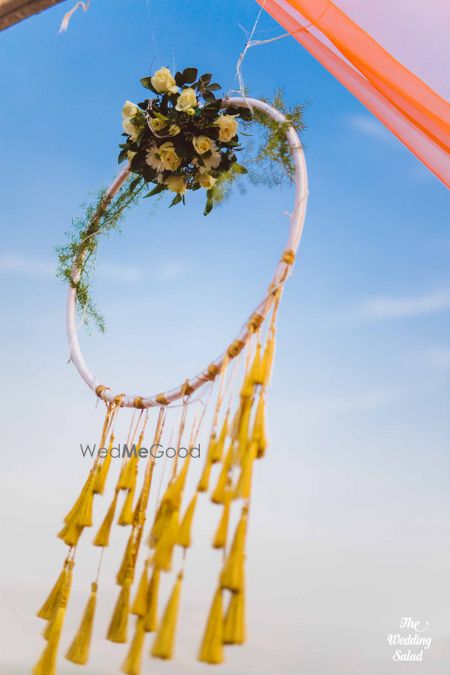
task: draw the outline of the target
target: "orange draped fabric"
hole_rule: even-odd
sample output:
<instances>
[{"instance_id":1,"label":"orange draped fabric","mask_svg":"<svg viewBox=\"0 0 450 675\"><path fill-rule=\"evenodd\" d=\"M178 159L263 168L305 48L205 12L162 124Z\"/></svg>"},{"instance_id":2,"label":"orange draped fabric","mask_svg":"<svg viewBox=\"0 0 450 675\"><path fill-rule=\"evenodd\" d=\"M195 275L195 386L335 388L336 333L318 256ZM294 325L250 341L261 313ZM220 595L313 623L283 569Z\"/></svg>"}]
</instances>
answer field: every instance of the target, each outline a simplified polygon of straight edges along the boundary
<instances>
[{"instance_id":1,"label":"orange draped fabric","mask_svg":"<svg viewBox=\"0 0 450 675\"><path fill-rule=\"evenodd\" d=\"M450 188L450 104L418 77L397 60L344 12L329 0L257 0L261 5L300 43L374 114L439 178Z\"/></svg>"}]
</instances>

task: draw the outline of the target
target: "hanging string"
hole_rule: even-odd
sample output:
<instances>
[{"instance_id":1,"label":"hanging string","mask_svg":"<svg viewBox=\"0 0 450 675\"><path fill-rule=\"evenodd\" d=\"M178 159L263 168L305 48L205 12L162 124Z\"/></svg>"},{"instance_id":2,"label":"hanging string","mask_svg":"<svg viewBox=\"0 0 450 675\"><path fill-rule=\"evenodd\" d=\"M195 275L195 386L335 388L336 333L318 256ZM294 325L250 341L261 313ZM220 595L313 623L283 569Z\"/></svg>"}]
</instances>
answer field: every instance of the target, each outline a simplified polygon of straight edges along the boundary
<instances>
[{"instance_id":1,"label":"hanging string","mask_svg":"<svg viewBox=\"0 0 450 675\"><path fill-rule=\"evenodd\" d=\"M65 14L61 22L60 27L58 32L61 33L67 31L71 18L76 11L80 8L85 12L89 9L90 4L90 0L86 0L86 2L78 1L74 6L74 7Z\"/></svg>"},{"instance_id":2,"label":"hanging string","mask_svg":"<svg viewBox=\"0 0 450 675\"><path fill-rule=\"evenodd\" d=\"M246 99L246 90L242 70L243 63L249 49L255 46L259 46L273 42L290 36L290 33L285 33L275 37L264 40L253 40L254 36L262 14L265 8L266 0L263 0L255 21L251 30L250 34L243 26L239 25L246 35L247 40L243 50L239 56L235 69L236 73L236 78L239 86L239 90L232 90L231 93L238 93L242 98Z\"/></svg>"}]
</instances>

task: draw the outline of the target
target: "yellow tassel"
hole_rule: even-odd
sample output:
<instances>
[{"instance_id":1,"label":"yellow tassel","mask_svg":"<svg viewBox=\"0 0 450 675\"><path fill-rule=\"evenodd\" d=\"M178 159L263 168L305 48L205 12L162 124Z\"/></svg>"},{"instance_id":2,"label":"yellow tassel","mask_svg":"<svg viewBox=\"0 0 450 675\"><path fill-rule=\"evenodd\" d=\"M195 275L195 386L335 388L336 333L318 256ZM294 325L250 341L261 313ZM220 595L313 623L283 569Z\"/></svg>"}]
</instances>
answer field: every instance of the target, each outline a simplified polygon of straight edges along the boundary
<instances>
[{"instance_id":1,"label":"yellow tassel","mask_svg":"<svg viewBox=\"0 0 450 675\"><path fill-rule=\"evenodd\" d=\"M154 459L151 459L148 464L144 475L144 480L139 498L136 504L133 515L133 525L144 525L145 516L149 498L152 481L153 472L155 464Z\"/></svg>"},{"instance_id":2,"label":"yellow tassel","mask_svg":"<svg viewBox=\"0 0 450 675\"><path fill-rule=\"evenodd\" d=\"M182 581L182 573L179 573L159 626L151 651L152 656L163 659L171 659L173 655L177 623L179 605Z\"/></svg>"},{"instance_id":3,"label":"yellow tassel","mask_svg":"<svg viewBox=\"0 0 450 675\"><path fill-rule=\"evenodd\" d=\"M94 486L95 470L92 469L84 486L83 487L79 497L72 508L66 516L64 521L68 526L73 525L79 527L91 527L92 525L93 502L94 494L93 488Z\"/></svg>"},{"instance_id":4,"label":"yellow tassel","mask_svg":"<svg viewBox=\"0 0 450 675\"><path fill-rule=\"evenodd\" d=\"M139 617L136 622L135 632L128 652L122 667L121 671L127 675L140 675L141 671L142 657L145 635L143 618Z\"/></svg>"},{"instance_id":5,"label":"yellow tassel","mask_svg":"<svg viewBox=\"0 0 450 675\"><path fill-rule=\"evenodd\" d=\"M185 484L191 456L188 454L184 461L183 468L168 486L163 499L167 504L168 502L173 509L179 509L181 505L182 497Z\"/></svg>"},{"instance_id":6,"label":"yellow tassel","mask_svg":"<svg viewBox=\"0 0 450 675\"><path fill-rule=\"evenodd\" d=\"M51 630L49 630L47 643L40 658L33 669L33 675L56 675L57 655L64 620L71 587L71 575L73 567L73 561L68 561L67 568L67 574L61 592L59 605L57 606L55 615L51 622Z\"/></svg>"},{"instance_id":7,"label":"yellow tassel","mask_svg":"<svg viewBox=\"0 0 450 675\"><path fill-rule=\"evenodd\" d=\"M134 488L127 491L127 492L119 517L117 523L120 526L127 526L133 524L133 518L134 514L133 509L133 504L135 492Z\"/></svg>"},{"instance_id":8,"label":"yellow tassel","mask_svg":"<svg viewBox=\"0 0 450 675\"><path fill-rule=\"evenodd\" d=\"M219 664L224 661L223 648L223 621L222 598L222 589L219 587L216 591L210 610L202 641L198 657L199 661L211 664Z\"/></svg>"},{"instance_id":9,"label":"yellow tassel","mask_svg":"<svg viewBox=\"0 0 450 675\"><path fill-rule=\"evenodd\" d=\"M275 348L275 334L273 333L267 340L261 365L263 381L263 385L266 386L269 384L272 368L274 354Z\"/></svg>"},{"instance_id":10,"label":"yellow tassel","mask_svg":"<svg viewBox=\"0 0 450 675\"><path fill-rule=\"evenodd\" d=\"M112 433L110 437L110 441L108 447L107 454L102 463L98 468L95 478L93 490L95 494L99 494L103 495L111 463L112 458L111 453L112 448L114 444L114 434Z\"/></svg>"},{"instance_id":11,"label":"yellow tassel","mask_svg":"<svg viewBox=\"0 0 450 675\"><path fill-rule=\"evenodd\" d=\"M225 493L228 480L228 475L231 468L233 457L233 444L230 444L229 448L223 462L218 478L215 488L211 496L211 501L214 503L220 504L224 503L225 499Z\"/></svg>"},{"instance_id":12,"label":"yellow tassel","mask_svg":"<svg viewBox=\"0 0 450 675\"><path fill-rule=\"evenodd\" d=\"M128 618L129 618L130 602L131 575L128 573L125 578L123 583L112 615L107 634L107 639L116 643L125 643L127 640Z\"/></svg>"},{"instance_id":13,"label":"yellow tassel","mask_svg":"<svg viewBox=\"0 0 450 675\"><path fill-rule=\"evenodd\" d=\"M118 491L116 491L113 499L110 505L102 523L93 541L93 545L101 547L107 547L109 544L110 533L114 517L117 504L118 495Z\"/></svg>"},{"instance_id":14,"label":"yellow tassel","mask_svg":"<svg viewBox=\"0 0 450 675\"><path fill-rule=\"evenodd\" d=\"M252 478L254 459L256 458L257 446L256 442L251 442L249 448L243 461L239 477L233 496L235 499L239 498L250 499Z\"/></svg>"},{"instance_id":15,"label":"yellow tassel","mask_svg":"<svg viewBox=\"0 0 450 675\"><path fill-rule=\"evenodd\" d=\"M241 413L239 422L238 435L238 458L240 462L243 458L247 449L249 434L250 417L251 413L252 405L252 399L247 399L242 402L241 407Z\"/></svg>"},{"instance_id":16,"label":"yellow tassel","mask_svg":"<svg viewBox=\"0 0 450 675\"><path fill-rule=\"evenodd\" d=\"M146 565L143 570L132 606L131 613L140 616L144 616L146 612L147 601L148 583L148 577Z\"/></svg>"},{"instance_id":17,"label":"yellow tassel","mask_svg":"<svg viewBox=\"0 0 450 675\"><path fill-rule=\"evenodd\" d=\"M245 375L242 387L240 392L240 396L243 401L245 401L251 397L253 393L253 382L251 377L251 373L249 370Z\"/></svg>"},{"instance_id":18,"label":"yellow tassel","mask_svg":"<svg viewBox=\"0 0 450 675\"><path fill-rule=\"evenodd\" d=\"M175 510L170 515L166 527L156 545L153 561L155 566L164 571L170 571L172 563L172 555L175 544L179 526L179 511Z\"/></svg>"},{"instance_id":19,"label":"yellow tassel","mask_svg":"<svg viewBox=\"0 0 450 675\"><path fill-rule=\"evenodd\" d=\"M132 568L134 554L135 542L134 531L132 530L129 536L122 560L121 564L116 576L116 582L119 586L123 584L130 568Z\"/></svg>"},{"instance_id":20,"label":"yellow tassel","mask_svg":"<svg viewBox=\"0 0 450 675\"><path fill-rule=\"evenodd\" d=\"M222 514L213 540L213 547L218 549L225 548L227 539L228 527L230 511L231 499L231 491L228 489L226 492Z\"/></svg>"},{"instance_id":21,"label":"yellow tassel","mask_svg":"<svg viewBox=\"0 0 450 675\"><path fill-rule=\"evenodd\" d=\"M267 441L265 427L265 400L263 391L261 391L256 411L252 435L252 441L257 442L257 458L260 458L264 456L267 445Z\"/></svg>"},{"instance_id":22,"label":"yellow tassel","mask_svg":"<svg viewBox=\"0 0 450 675\"><path fill-rule=\"evenodd\" d=\"M155 547L167 525L172 511L169 505L163 499L157 509L156 513L150 534L148 543L151 548Z\"/></svg>"},{"instance_id":23,"label":"yellow tassel","mask_svg":"<svg viewBox=\"0 0 450 675\"><path fill-rule=\"evenodd\" d=\"M197 492L205 492L208 490L210 477L212 466L212 462L210 457L208 456L205 463L199 482L197 486Z\"/></svg>"},{"instance_id":24,"label":"yellow tassel","mask_svg":"<svg viewBox=\"0 0 450 675\"><path fill-rule=\"evenodd\" d=\"M245 598L244 591L232 594L224 621L223 640L224 644L230 644L239 645L244 643L246 638L245 625Z\"/></svg>"},{"instance_id":25,"label":"yellow tassel","mask_svg":"<svg viewBox=\"0 0 450 675\"><path fill-rule=\"evenodd\" d=\"M262 385L264 380L264 376L262 367L261 352L261 344L258 342L250 372L250 379L254 385Z\"/></svg>"},{"instance_id":26,"label":"yellow tassel","mask_svg":"<svg viewBox=\"0 0 450 675\"><path fill-rule=\"evenodd\" d=\"M33 669L33 675L56 675L57 654L65 613L65 609L61 607L57 612L54 623L52 633L40 658Z\"/></svg>"},{"instance_id":27,"label":"yellow tassel","mask_svg":"<svg viewBox=\"0 0 450 675\"><path fill-rule=\"evenodd\" d=\"M67 652L65 658L75 664L84 665L88 662L94 621L96 608L97 594L97 583L93 582L91 588L91 593L85 608L79 628L70 647Z\"/></svg>"},{"instance_id":28,"label":"yellow tassel","mask_svg":"<svg viewBox=\"0 0 450 675\"><path fill-rule=\"evenodd\" d=\"M144 626L146 632L152 632L156 631L158 622L157 617L158 598L160 575L160 571L156 568L154 568L148 587L146 602L147 603Z\"/></svg>"},{"instance_id":29,"label":"yellow tassel","mask_svg":"<svg viewBox=\"0 0 450 675\"><path fill-rule=\"evenodd\" d=\"M176 544L182 547L187 548L191 547L191 533L192 523L196 506L197 494L194 495L186 510L178 530L178 532L176 540Z\"/></svg>"},{"instance_id":30,"label":"yellow tassel","mask_svg":"<svg viewBox=\"0 0 450 675\"><path fill-rule=\"evenodd\" d=\"M211 434L207 455L211 460L212 463L215 463L215 460L214 460L217 442L216 433L214 430Z\"/></svg>"},{"instance_id":31,"label":"yellow tassel","mask_svg":"<svg viewBox=\"0 0 450 675\"><path fill-rule=\"evenodd\" d=\"M84 528L72 523L63 526L63 527L57 535L67 546L72 547L76 546Z\"/></svg>"},{"instance_id":32,"label":"yellow tassel","mask_svg":"<svg viewBox=\"0 0 450 675\"><path fill-rule=\"evenodd\" d=\"M229 414L227 413L224 420L219 436L215 445L212 452L211 459L212 463L216 463L221 461L228 431L228 426Z\"/></svg>"},{"instance_id":33,"label":"yellow tassel","mask_svg":"<svg viewBox=\"0 0 450 675\"><path fill-rule=\"evenodd\" d=\"M67 572L67 562L65 561L63 568L56 581L47 598L37 613L38 617L48 621L54 615L59 604L62 589L65 583Z\"/></svg>"},{"instance_id":34,"label":"yellow tassel","mask_svg":"<svg viewBox=\"0 0 450 675\"><path fill-rule=\"evenodd\" d=\"M244 585L244 569L245 541L247 518L247 508L243 508L242 515L238 524L228 557L221 572L220 581L222 588L226 588L233 592L242 592Z\"/></svg>"},{"instance_id":35,"label":"yellow tassel","mask_svg":"<svg viewBox=\"0 0 450 675\"><path fill-rule=\"evenodd\" d=\"M93 470L91 470L84 484L78 497L69 511L64 518L64 523L68 524L69 523L74 521L78 515L79 511L83 504L87 493L91 491L92 487L93 477L94 475Z\"/></svg>"},{"instance_id":36,"label":"yellow tassel","mask_svg":"<svg viewBox=\"0 0 450 675\"><path fill-rule=\"evenodd\" d=\"M138 457L137 452L131 456L122 467L122 468L117 485L117 489L122 490L132 490L136 483ZM136 451L140 446L138 444Z\"/></svg>"},{"instance_id":37,"label":"yellow tassel","mask_svg":"<svg viewBox=\"0 0 450 675\"><path fill-rule=\"evenodd\" d=\"M53 611L43 632L43 636L45 640L49 641L55 629L58 630L56 622L60 608L64 606L65 611L70 594L72 582L72 572L74 565L74 560L67 560L67 571L59 596L56 600Z\"/></svg>"}]
</instances>

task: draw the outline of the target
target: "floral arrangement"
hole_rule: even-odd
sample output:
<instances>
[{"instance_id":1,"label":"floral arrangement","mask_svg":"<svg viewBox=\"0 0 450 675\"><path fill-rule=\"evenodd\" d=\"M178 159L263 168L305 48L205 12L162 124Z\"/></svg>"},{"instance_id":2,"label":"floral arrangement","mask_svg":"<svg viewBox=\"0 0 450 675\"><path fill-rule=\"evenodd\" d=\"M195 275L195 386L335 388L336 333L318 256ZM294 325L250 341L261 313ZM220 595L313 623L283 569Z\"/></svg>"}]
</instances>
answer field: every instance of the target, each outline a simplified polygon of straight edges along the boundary
<instances>
[{"instance_id":1,"label":"floral arrangement","mask_svg":"<svg viewBox=\"0 0 450 675\"><path fill-rule=\"evenodd\" d=\"M99 191L94 201L86 206L84 214L73 221L72 231L68 233L68 241L57 249L59 262L57 274L77 290L77 307L85 325L91 320L104 331L104 319L91 298L91 279L99 244L99 237L118 230L126 212L142 198L166 192L174 194L170 206L184 202L187 190L206 190L205 216L219 202L227 196L234 180L248 170L237 161L237 153L244 149L245 162L250 168L248 175L251 184L260 184L273 187L292 180L294 168L286 137L286 131L292 125L299 133L303 128L303 107L300 103L288 108L281 91L277 91L271 99L261 98L282 112L286 120L280 124L260 110L228 105L226 98L218 98L214 92L220 91L220 85L212 81L212 74L198 75L197 68L187 68L173 75L168 68L162 67L151 76L140 80L144 87L156 95L137 104L127 101L122 109L122 123L125 140L120 146L119 163L128 160L131 174L112 198L103 190ZM256 126L261 133L256 136L256 145L250 138L245 149L240 145L238 133L249 136ZM79 277L76 282L72 277L74 265L79 270Z\"/></svg>"},{"instance_id":2,"label":"floral arrangement","mask_svg":"<svg viewBox=\"0 0 450 675\"><path fill-rule=\"evenodd\" d=\"M120 147L119 162L129 160L131 172L143 177L146 183L154 184L153 189L145 196L152 196L167 190L175 194L170 206L185 201L185 195L188 190L206 189L205 215L211 211L215 202L223 197L223 183L234 179L237 174L248 173L244 166L238 163L236 153L242 149L239 143L238 130L239 119L250 122L253 114L249 108L228 108L224 99L216 97L214 93L220 89L220 85L212 81L212 74L204 74L199 77L197 69L190 67L173 75L167 67L162 67L151 76L141 79L142 85L157 96L137 104L127 101L122 109L122 123L126 140Z\"/></svg>"}]
</instances>

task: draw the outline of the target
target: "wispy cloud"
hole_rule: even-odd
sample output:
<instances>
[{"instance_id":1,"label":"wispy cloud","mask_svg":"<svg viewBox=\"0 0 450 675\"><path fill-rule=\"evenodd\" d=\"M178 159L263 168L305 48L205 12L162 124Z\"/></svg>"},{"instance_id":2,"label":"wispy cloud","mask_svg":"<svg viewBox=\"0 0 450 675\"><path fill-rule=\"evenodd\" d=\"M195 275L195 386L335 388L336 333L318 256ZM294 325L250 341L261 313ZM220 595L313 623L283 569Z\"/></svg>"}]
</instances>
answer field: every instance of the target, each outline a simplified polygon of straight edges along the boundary
<instances>
[{"instance_id":1,"label":"wispy cloud","mask_svg":"<svg viewBox=\"0 0 450 675\"><path fill-rule=\"evenodd\" d=\"M390 140L391 136L389 131L376 119L367 115L352 115L347 118L348 123L353 129L378 139L386 140Z\"/></svg>"},{"instance_id":2,"label":"wispy cloud","mask_svg":"<svg viewBox=\"0 0 450 675\"><path fill-rule=\"evenodd\" d=\"M104 263L99 264L97 270L96 268L95 276L100 279L107 282L131 283L136 283L144 279L145 279L145 270L139 267L127 265L102 262Z\"/></svg>"},{"instance_id":3,"label":"wispy cloud","mask_svg":"<svg viewBox=\"0 0 450 675\"><path fill-rule=\"evenodd\" d=\"M358 309L358 314L364 318L372 320L384 319L407 318L442 313L450 310L450 290L445 289L426 294L406 297L393 297L381 296L370 298L363 302Z\"/></svg>"},{"instance_id":4,"label":"wispy cloud","mask_svg":"<svg viewBox=\"0 0 450 675\"><path fill-rule=\"evenodd\" d=\"M446 369L450 368L450 347L435 347L437 348L430 349L427 354L427 361L432 365L440 369Z\"/></svg>"},{"instance_id":5,"label":"wispy cloud","mask_svg":"<svg viewBox=\"0 0 450 675\"><path fill-rule=\"evenodd\" d=\"M137 266L127 265L122 263L104 262L99 263L95 273L95 278L111 283L122 283L131 284L138 283L146 279L152 278L162 282L168 282L177 281L185 276L185 266L178 261L167 261L156 266L147 269ZM44 279L51 280L56 278L56 262L35 256L27 256L12 252L0 255L0 274L9 274L34 279Z\"/></svg>"},{"instance_id":6,"label":"wispy cloud","mask_svg":"<svg viewBox=\"0 0 450 675\"><path fill-rule=\"evenodd\" d=\"M55 265L51 262L35 258L28 258L17 254L9 253L0 256L0 273L7 274L14 274L34 278L49 279L55 276Z\"/></svg>"},{"instance_id":7,"label":"wispy cloud","mask_svg":"<svg viewBox=\"0 0 450 675\"><path fill-rule=\"evenodd\" d=\"M398 391L384 390L379 390L370 392L361 391L354 394L345 394L333 396L326 396L309 399L306 405L309 414L315 412L320 415L327 414L349 414L374 410L392 405L400 399L401 395Z\"/></svg>"}]
</instances>

